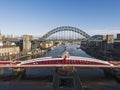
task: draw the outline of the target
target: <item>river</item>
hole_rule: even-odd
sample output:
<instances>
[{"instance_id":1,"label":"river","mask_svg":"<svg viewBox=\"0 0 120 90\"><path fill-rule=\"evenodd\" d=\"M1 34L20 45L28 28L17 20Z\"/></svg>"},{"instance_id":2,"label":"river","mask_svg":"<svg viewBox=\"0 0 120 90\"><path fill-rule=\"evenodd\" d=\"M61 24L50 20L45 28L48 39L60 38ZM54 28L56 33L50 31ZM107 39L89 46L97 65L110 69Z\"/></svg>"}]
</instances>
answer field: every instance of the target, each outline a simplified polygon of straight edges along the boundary
<instances>
[{"instance_id":1,"label":"river","mask_svg":"<svg viewBox=\"0 0 120 90\"><path fill-rule=\"evenodd\" d=\"M41 69L37 68L35 69L27 69L26 73L26 77L23 79L9 79L9 77L12 73L10 69L7 69L1 72L3 73L6 78L2 77L0 79L0 90L31 90L51 90L52 84L52 82L51 82L54 72L55 68L47 68ZM102 69L80 69L80 68L76 70L78 71L81 81L82 81L82 85L84 89L85 90L120 90L120 83L119 83L115 80L109 77L105 77L103 72ZM88 57L92 57L88 55L85 52L80 49L76 49L77 45L68 44L67 46L66 44L66 49L70 54L72 56L77 56ZM61 46L59 47L58 47L53 50L46 53L45 56L59 57L62 53L64 50L65 46Z\"/></svg>"}]
</instances>

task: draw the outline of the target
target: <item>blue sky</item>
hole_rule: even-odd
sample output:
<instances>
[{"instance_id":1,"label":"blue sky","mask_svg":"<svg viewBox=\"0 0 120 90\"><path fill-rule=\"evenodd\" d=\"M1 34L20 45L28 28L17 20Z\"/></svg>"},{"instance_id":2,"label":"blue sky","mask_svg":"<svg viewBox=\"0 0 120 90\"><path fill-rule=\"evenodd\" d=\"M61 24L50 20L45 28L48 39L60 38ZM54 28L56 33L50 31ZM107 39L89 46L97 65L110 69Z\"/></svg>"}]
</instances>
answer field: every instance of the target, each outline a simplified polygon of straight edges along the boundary
<instances>
[{"instance_id":1,"label":"blue sky","mask_svg":"<svg viewBox=\"0 0 120 90\"><path fill-rule=\"evenodd\" d=\"M60 26L67 26L65 25L73 26L79 28L84 31L91 35L98 34L113 34L120 33L120 0L0 0L0 28L2 33L6 35L11 34L15 35L32 34L36 36L41 36L50 30Z\"/></svg>"}]
</instances>

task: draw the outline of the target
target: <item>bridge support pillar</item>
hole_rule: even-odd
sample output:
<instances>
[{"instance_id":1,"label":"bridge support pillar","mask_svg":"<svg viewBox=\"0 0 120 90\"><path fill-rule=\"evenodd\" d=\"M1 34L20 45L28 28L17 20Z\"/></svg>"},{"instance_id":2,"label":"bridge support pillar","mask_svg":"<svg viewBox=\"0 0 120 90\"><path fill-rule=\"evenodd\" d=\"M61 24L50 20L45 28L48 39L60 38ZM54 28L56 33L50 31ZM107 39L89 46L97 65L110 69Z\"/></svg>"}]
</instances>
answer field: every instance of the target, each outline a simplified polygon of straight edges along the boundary
<instances>
[{"instance_id":1,"label":"bridge support pillar","mask_svg":"<svg viewBox=\"0 0 120 90\"><path fill-rule=\"evenodd\" d=\"M4 69L2 68L0 68L0 75L3 75L4 73Z\"/></svg>"},{"instance_id":2,"label":"bridge support pillar","mask_svg":"<svg viewBox=\"0 0 120 90\"><path fill-rule=\"evenodd\" d=\"M83 90L80 79L76 70L74 69L70 69L70 71L67 67L67 69L63 68L65 69L61 68L56 68L55 75L54 73L53 83L52 90Z\"/></svg>"},{"instance_id":3,"label":"bridge support pillar","mask_svg":"<svg viewBox=\"0 0 120 90\"><path fill-rule=\"evenodd\" d=\"M26 69L22 68L12 68L12 75L19 78L22 78L26 76Z\"/></svg>"}]
</instances>

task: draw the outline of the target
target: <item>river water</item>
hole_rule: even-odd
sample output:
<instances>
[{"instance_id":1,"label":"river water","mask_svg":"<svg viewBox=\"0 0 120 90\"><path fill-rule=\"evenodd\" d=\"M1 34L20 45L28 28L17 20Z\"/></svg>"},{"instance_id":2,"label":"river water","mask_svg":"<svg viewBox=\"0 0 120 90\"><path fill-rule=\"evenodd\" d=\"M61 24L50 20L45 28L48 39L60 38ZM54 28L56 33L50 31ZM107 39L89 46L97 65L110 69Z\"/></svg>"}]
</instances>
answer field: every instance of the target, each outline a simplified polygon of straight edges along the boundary
<instances>
[{"instance_id":1,"label":"river water","mask_svg":"<svg viewBox=\"0 0 120 90\"><path fill-rule=\"evenodd\" d=\"M4 77L1 76L0 79L0 90L32 90L51 90L52 84L52 80L55 69L56 68L47 68L41 69L37 68L35 69L27 69L26 72L26 77L23 78L25 79L14 78L16 79L10 79L10 77L12 73L10 69L7 69L3 71L1 71L1 74L4 74ZM82 85L84 89L85 90L120 90L120 83L119 83L115 80L109 77L105 77L103 71L100 69L80 69L80 68L76 70L78 71L81 81L82 81ZM77 45L68 44L67 46L66 44L66 49L70 54L72 56L77 56L88 57L92 57L88 55L85 52L80 49L76 49ZM45 56L59 57L62 53L64 50L65 46L60 46L51 51L47 52Z\"/></svg>"}]
</instances>

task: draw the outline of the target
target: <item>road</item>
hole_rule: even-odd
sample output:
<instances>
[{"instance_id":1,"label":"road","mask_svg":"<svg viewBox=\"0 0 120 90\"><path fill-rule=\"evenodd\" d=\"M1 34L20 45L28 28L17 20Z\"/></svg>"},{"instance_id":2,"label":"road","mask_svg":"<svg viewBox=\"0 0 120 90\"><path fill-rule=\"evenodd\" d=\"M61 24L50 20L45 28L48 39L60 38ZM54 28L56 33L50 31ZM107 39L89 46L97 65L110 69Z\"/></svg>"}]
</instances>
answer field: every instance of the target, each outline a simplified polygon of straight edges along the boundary
<instances>
[{"instance_id":1,"label":"road","mask_svg":"<svg viewBox=\"0 0 120 90\"><path fill-rule=\"evenodd\" d=\"M37 69L27 69L26 73L26 77L23 79L16 79L8 80L4 78L1 77L0 82L0 90L22 90L20 89L27 90L25 89L34 90L50 90L52 85L52 82L51 82L55 69L53 68L47 68L41 69L35 68ZM82 85L84 89L85 90L120 90L120 83L119 83L115 80L111 78L107 77L105 77L103 71L100 69L77 69L78 72L81 80L82 81ZM76 49L77 45L73 45L69 44L70 45L66 45L66 48L68 52L69 52L71 56L75 56L92 57L88 55L85 52L80 49ZM61 46L59 47L54 49L54 50L47 52L45 56L59 57L62 53L64 50L65 46ZM5 71L1 71L1 76L3 73L5 77L10 76L12 74L11 70L7 69Z\"/></svg>"}]
</instances>

